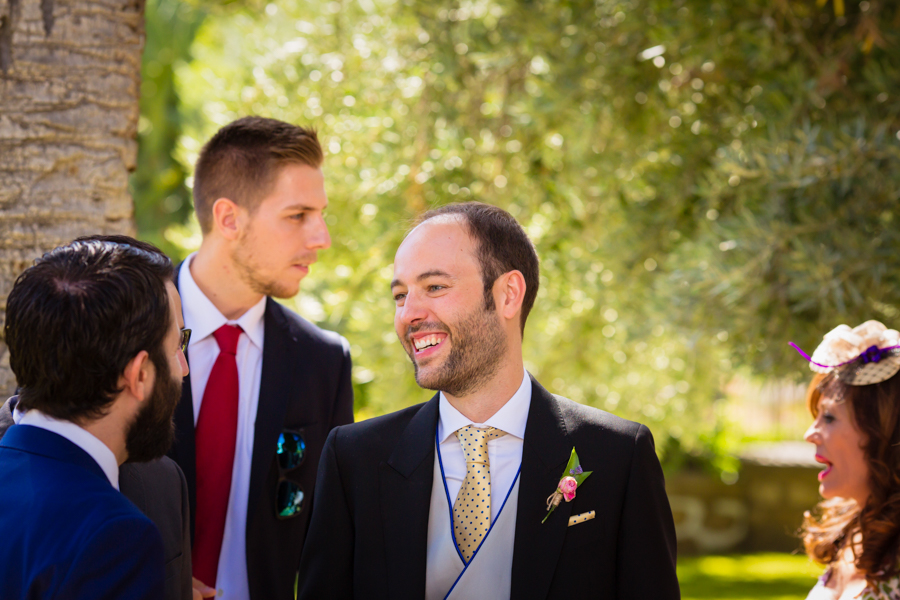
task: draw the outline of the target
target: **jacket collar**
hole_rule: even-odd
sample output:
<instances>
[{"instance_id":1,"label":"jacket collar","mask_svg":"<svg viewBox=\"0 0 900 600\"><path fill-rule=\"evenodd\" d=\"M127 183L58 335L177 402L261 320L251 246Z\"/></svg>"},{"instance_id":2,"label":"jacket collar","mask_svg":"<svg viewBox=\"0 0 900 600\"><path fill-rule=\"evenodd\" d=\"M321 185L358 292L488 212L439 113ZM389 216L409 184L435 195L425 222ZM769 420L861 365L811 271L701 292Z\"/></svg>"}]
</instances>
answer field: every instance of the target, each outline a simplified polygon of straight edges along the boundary
<instances>
[{"instance_id":1,"label":"jacket collar","mask_svg":"<svg viewBox=\"0 0 900 600\"><path fill-rule=\"evenodd\" d=\"M390 597L421 598L425 596L426 555L429 512L434 470L435 437L437 428L439 396L438 394L420 408L410 421L398 440L387 462L380 465L378 477L384 532L386 563L388 567L388 589Z\"/></svg>"},{"instance_id":2,"label":"jacket collar","mask_svg":"<svg viewBox=\"0 0 900 600\"><path fill-rule=\"evenodd\" d=\"M387 463L405 478L410 477L416 468L429 456L433 457L436 431L439 409L439 397L437 393L430 401L423 405L410 421L397 443Z\"/></svg>"},{"instance_id":3,"label":"jacket collar","mask_svg":"<svg viewBox=\"0 0 900 600\"><path fill-rule=\"evenodd\" d=\"M8 429L0 442L0 447L9 448L65 462L83 469L109 483L106 475L98 463L86 452L73 443L58 434L37 427L26 425L15 425Z\"/></svg>"}]
</instances>

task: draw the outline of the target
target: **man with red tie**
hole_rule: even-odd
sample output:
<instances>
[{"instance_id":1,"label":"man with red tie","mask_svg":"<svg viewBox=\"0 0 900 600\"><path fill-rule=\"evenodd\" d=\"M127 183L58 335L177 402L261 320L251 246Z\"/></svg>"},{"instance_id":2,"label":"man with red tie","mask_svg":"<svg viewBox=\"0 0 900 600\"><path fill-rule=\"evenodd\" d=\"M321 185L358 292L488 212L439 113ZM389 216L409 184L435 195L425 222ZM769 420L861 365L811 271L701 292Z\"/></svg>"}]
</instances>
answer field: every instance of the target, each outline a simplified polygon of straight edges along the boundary
<instances>
[{"instance_id":1,"label":"man with red tie","mask_svg":"<svg viewBox=\"0 0 900 600\"><path fill-rule=\"evenodd\" d=\"M348 343L339 335L323 331L272 299L293 297L320 251L331 246L324 215L327 203L322 170L323 153L314 131L272 119L245 117L222 128L202 149L194 173L195 210L203 233L201 248L182 263L177 277L186 326L194 331L187 354L191 368L175 418L177 434L172 453L188 479L193 521L192 559L195 579L218 589L226 600L292 600L301 551L309 521L316 468L329 429L352 421L351 366Z\"/></svg>"}]
</instances>

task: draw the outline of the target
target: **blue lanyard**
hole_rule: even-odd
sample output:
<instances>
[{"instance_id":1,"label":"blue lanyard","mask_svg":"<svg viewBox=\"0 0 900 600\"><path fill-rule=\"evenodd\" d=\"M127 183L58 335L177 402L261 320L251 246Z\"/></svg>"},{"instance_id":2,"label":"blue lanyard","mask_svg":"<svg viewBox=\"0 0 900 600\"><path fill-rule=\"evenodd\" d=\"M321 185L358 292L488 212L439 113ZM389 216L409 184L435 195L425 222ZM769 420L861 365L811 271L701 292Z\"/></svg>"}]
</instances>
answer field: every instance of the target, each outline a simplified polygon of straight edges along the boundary
<instances>
[{"instance_id":1,"label":"blue lanyard","mask_svg":"<svg viewBox=\"0 0 900 600\"><path fill-rule=\"evenodd\" d=\"M444 600L448 598L470 565L474 560L481 547L487 539L494 525L498 522L504 508L515 486L521 471L521 460L513 481L505 497L497 516L493 519L487 532L478 547L473 554L469 562L467 563L459 550L455 537L455 531L453 525L453 502L451 501L444 471L437 430L436 428L435 437L436 449L445 493L449 510L450 522L450 527L454 545L458 555L464 566L463 569L446 595Z\"/></svg>"}]
</instances>

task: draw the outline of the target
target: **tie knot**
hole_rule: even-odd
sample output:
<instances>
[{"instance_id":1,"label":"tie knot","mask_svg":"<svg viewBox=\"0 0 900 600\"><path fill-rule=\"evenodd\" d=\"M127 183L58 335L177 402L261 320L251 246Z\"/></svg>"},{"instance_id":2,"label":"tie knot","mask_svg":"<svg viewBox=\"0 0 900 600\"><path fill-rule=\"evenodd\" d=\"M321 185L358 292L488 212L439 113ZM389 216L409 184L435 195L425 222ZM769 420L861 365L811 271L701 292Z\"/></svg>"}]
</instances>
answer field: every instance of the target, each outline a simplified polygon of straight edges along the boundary
<instances>
[{"instance_id":1,"label":"tie knot","mask_svg":"<svg viewBox=\"0 0 900 600\"><path fill-rule=\"evenodd\" d=\"M466 457L466 462L469 463L475 462L484 463L488 462L487 449L487 441L501 437L507 433L494 427L489 427L482 429L477 428L473 426L467 426L459 429L456 434Z\"/></svg>"},{"instance_id":2,"label":"tie knot","mask_svg":"<svg viewBox=\"0 0 900 600\"><path fill-rule=\"evenodd\" d=\"M221 353L236 355L236 351L239 338L242 332L242 328L240 326L225 324L217 330L213 334L218 344Z\"/></svg>"}]
</instances>

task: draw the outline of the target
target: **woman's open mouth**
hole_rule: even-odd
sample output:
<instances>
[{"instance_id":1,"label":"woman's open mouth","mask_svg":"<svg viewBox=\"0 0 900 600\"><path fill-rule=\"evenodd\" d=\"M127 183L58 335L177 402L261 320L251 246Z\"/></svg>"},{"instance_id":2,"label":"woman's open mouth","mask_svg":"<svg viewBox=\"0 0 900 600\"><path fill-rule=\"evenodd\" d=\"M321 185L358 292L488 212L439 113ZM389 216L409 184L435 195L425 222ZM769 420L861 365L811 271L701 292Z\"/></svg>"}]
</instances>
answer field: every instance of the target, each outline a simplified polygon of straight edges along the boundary
<instances>
[{"instance_id":1,"label":"woman's open mouth","mask_svg":"<svg viewBox=\"0 0 900 600\"><path fill-rule=\"evenodd\" d=\"M829 460L822 456L816 453L815 458L817 462L827 465L825 466L827 467L818 473L818 479L820 482L824 480L833 468L833 464Z\"/></svg>"}]
</instances>

